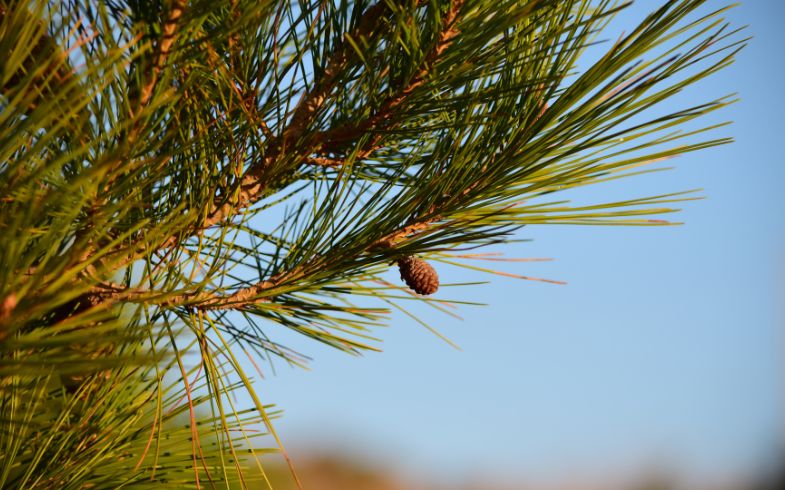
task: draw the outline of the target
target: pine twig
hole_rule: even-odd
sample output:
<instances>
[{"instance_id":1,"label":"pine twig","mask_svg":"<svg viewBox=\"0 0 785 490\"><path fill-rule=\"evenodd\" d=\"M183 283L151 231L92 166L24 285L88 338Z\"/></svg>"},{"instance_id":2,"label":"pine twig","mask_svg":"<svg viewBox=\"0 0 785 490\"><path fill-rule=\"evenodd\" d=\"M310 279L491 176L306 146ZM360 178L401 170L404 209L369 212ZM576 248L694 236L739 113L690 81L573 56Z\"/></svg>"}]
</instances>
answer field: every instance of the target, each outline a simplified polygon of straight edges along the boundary
<instances>
[{"instance_id":1,"label":"pine twig","mask_svg":"<svg viewBox=\"0 0 785 490\"><path fill-rule=\"evenodd\" d=\"M439 58L449 47L460 32L457 25L464 0L453 0L448 11L445 16L442 30L438 39L424 59L418 72L412 77L404 88L397 93L387 98L373 116L357 124L344 126L323 132L315 138L317 150L335 152L341 149L347 143L370 131L388 128L396 122L391 120L394 110L403 104L410 95L427 80L428 75ZM372 139L368 146L375 146L382 137L378 133Z\"/></svg>"},{"instance_id":2,"label":"pine twig","mask_svg":"<svg viewBox=\"0 0 785 490\"><path fill-rule=\"evenodd\" d=\"M175 40L179 22L186 6L186 0L174 0L173 3L163 27L163 34L158 45L156 58L148 75L147 83L144 84L141 90L138 105L138 112L149 103L161 72Z\"/></svg>"}]
</instances>

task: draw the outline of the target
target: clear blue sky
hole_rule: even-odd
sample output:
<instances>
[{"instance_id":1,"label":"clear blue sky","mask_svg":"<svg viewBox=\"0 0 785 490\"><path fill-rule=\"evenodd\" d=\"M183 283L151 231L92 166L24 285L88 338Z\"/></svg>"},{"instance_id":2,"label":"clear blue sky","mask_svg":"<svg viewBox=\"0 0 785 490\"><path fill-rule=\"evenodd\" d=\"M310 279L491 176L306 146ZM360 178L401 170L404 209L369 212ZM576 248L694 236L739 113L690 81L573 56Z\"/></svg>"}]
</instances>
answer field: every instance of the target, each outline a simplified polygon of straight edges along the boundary
<instances>
[{"instance_id":1,"label":"clear blue sky","mask_svg":"<svg viewBox=\"0 0 785 490\"><path fill-rule=\"evenodd\" d=\"M569 285L559 286L440 270L444 282L491 279L491 285L444 289L443 295L489 303L488 307L462 308L463 321L431 315L432 323L464 349L456 351L404 316L394 316L391 328L381 332L383 353L354 358L295 338L285 338L315 359L309 372L281 367L257 387L262 397L287 411L276 425L285 443L301 455L304 449L342 450L413 472L451 478L490 472L544 478L570 471L615 471L662 464L690 478L755 471L784 440L785 269L785 164L783 157L785 106L781 85L785 77L785 1L748 0L728 14L735 26L748 25L754 39L735 64L680 100L693 102L738 91L743 100L719 115L735 122L715 135L734 135L734 145L687 155L675 160L676 170L587 189L579 197L587 202L699 188L708 199L687 204L677 219L687 224L673 228L527 227L520 236L534 240L504 249L511 257L554 257L555 262L507 265L507 271L565 280ZM612 39L660 1L639 0L606 37ZM725 3L711 0L709 8Z\"/></svg>"}]
</instances>

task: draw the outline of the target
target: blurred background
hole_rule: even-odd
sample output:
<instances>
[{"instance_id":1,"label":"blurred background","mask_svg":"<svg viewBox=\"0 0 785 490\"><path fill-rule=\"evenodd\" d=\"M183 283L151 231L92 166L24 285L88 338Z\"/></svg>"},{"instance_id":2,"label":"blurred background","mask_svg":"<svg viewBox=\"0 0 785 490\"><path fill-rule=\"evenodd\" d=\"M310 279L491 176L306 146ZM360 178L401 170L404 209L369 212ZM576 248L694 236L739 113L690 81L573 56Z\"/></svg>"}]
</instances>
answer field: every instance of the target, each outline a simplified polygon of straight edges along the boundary
<instances>
[{"instance_id":1,"label":"blurred background","mask_svg":"<svg viewBox=\"0 0 785 490\"><path fill-rule=\"evenodd\" d=\"M741 101L705 122L734 121L711 135L736 137L734 145L689 154L667 163L676 169L590 188L568 197L586 203L701 188L705 200L689 202L678 216L667 216L686 225L666 228L569 227L532 227L521 230L522 242L503 248L507 257L552 257L555 261L495 264L504 271L566 281L563 286L491 276L438 266L444 284L491 280L489 284L441 288L439 296L489 304L484 307L461 307L461 321L430 310L421 316L462 349L458 351L403 314L394 315L390 328L377 332L384 352L355 358L276 330L276 339L312 357L310 372L280 364L256 386L265 403L274 403L286 413L275 425L307 489L757 489L785 488L781 473L785 459L785 355L785 163L782 156L785 109L781 87L785 76L785 1L747 0L726 15L734 27L749 25L746 34L755 36L734 65L672 100L664 112L738 91ZM663 2L639 0L618 17L601 38L612 41ZM271 462L276 489L291 487L287 474ZM700 11L707 14L726 2L709 0Z\"/></svg>"}]
</instances>

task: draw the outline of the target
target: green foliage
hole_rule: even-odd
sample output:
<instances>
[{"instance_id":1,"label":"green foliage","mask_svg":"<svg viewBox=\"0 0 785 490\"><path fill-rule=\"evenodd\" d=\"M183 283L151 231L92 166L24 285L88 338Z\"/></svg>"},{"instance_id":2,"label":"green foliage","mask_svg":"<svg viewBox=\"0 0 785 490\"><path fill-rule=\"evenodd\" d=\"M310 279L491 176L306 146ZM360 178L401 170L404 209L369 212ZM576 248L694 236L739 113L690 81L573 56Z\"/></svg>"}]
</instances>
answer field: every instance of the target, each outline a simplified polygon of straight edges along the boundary
<instances>
[{"instance_id":1,"label":"green foliage","mask_svg":"<svg viewBox=\"0 0 785 490\"><path fill-rule=\"evenodd\" d=\"M542 224L664 225L651 215L671 212L684 193L578 206L551 194L650 171L645 165L730 141L703 136L713 125L685 132L681 127L732 102L730 97L700 102L673 113L658 111L660 103L731 63L744 41L720 19L724 8L697 19L693 14L703 0L668 0L619 41L599 45L604 54L584 70L582 56L624 4L603 0L408 0L352 1L149 0L84 2L0 1L0 216L0 486L12 488L224 487L269 485L258 457L273 450L285 454L270 422L270 408L258 397L240 359L280 359L299 366L306 360L270 337L275 328L285 327L351 354L374 348L373 328L385 324L388 312L416 300L442 311L449 300L418 296L383 279L392 262L408 256L483 270L465 250L509 241L518 227ZM238 391L254 401L251 408L238 405Z\"/></svg>"}]
</instances>

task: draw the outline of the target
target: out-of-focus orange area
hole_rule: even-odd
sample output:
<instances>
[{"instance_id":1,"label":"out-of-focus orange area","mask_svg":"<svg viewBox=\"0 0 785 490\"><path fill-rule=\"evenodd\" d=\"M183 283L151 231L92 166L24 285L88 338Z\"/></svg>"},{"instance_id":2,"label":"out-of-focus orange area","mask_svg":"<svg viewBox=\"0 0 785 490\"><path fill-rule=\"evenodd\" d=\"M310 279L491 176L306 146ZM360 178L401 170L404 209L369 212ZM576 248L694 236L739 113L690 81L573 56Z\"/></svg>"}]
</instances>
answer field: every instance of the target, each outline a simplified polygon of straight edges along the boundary
<instances>
[{"instance_id":1,"label":"out-of-focus orange area","mask_svg":"<svg viewBox=\"0 0 785 490\"><path fill-rule=\"evenodd\" d=\"M369 490L402 490L413 488L382 469L346 459L324 456L315 456L307 459L296 461L296 472L304 489L342 490L346 489ZM274 489L288 490L297 488L287 465L275 464L266 467L270 481Z\"/></svg>"},{"instance_id":2,"label":"out-of-focus orange area","mask_svg":"<svg viewBox=\"0 0 785 490\"><path fill-rule=\"evenodd\" d=\"M462 482L444 482L434 478L408 478L397 475L395 471L376 465L366 463L344 456L313 455L295 460L297 474L304 490L780 490L785 489L785 464L773 471L745 481L706 482L702 483L686 482L664 472L642 471L638 476L585 476L567 475L547 481L496 481L491 477L475 478ZM267 478L274 490L296 490L297 486L286 464L267 460L264 466Z\"/></svg>"}]
</instances>

